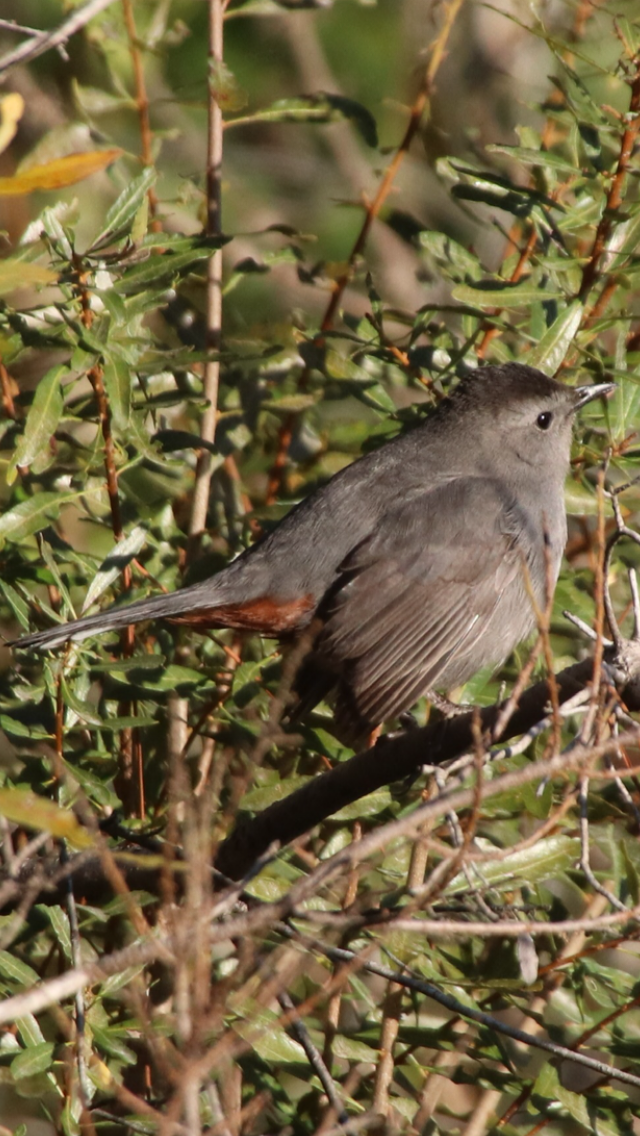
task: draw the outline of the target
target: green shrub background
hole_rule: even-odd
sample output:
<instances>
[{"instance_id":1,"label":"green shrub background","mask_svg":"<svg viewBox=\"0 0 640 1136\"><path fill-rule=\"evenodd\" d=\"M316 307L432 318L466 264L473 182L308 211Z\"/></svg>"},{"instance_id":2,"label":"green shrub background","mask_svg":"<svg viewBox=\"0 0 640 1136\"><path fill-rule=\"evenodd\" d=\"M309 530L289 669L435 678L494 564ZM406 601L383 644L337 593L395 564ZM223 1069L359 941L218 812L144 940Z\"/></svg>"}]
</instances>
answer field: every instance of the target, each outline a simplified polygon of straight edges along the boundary
<instances>
[{"instance_id":1,"label":"green shrub background","mask_svg":"<svg viewBox=\"0 0 640 1136\"><path fill-rule=\"evenodd\" d=\"M580 418L566 493L571 533L550 624L555 671L586 654L590 643L561 614L567 608L591 626L601 614L602 537L612 532L611 505L597 492L600 469L609 487L632 483L618 497L627 526L637 524L640 327L638 306L640 21L633 2L504 6L388 0L303 5L231 1L225 22L225 64L216 77L225 119L222 197L224 284L218 417L206 531L197 542L187 539L202 411L207 259L218 242L204 237L208 5L143 0L133 6L137 39L132 46L120 3L109 6L68 42L66 61L53 50L9 72L2 93L17 91L26 102L15 139L0 157L3 177L75 152L119 148L109 167L63 189L0 197L0 368L0 626L7 639L81 612L87 597L106 606L126 589L134 599L214 572L306 493L362 452L418 422L466 366L519 359L572 383L615 379L620 389L608 405L592 404ZM324 881L321 865L362 836L413 812L434 779L380 790L349 807L271 858L249 885L244 907L220 914L209 869L216 846L240 816L252 815L351 754L333 735L331 709L323 705L288 735L274 718L283 678L278 645L226 631L205 634L142 625L131 645L112 634L39 659L0 649L0 803L5 913L0 916L0 987L5 997L161 935L173 961L136 962L37 1013L24 1012L0 1038L0 1133L331 1133L338 1122L299 1035L300 1021L321 1054L355 1132L640 1133L640 1091L551 1060L352 965L330 963L311 938L430 981L467 1005L637 1072L640 1046L638 922L618 910L638 904L638 784L594 779L586 803L593 878L581 870L576 773L502 793L431 830L402 836ZM53 904L11 884L25 861L52 867L84 845L99 850L107 881L100 902ZM407 128L409 110L440 47L443 51L418 129L360 255L349 260L365 214ZM128 889L109 858L129 835L163 866L160 893ZM550 925L534 941L541 970L530 981L516 937L464 934L463 924L530 919ZM628 570L640 557L632 539L617 545L608 578L617 615L630 634ZM529 653L526 644L499 674L481 673L459 696L487 705L515 680ZM58 27L67 10L52 0L8 0L6 17L33 27ZM95 374L103 383L122 542L108 494ZM150 164L144 170L134 68L137 55L150 100ZM490 765L486 779L549 756L546 733L527 749ZM246 933L209 942L209 927L244 911ZM318 335L332 292L346 272L349 279L332 325ZM308 895L294 912L285 907L290 888L309 878ZM556 744L569 747L581 724L569 718ZM428 933L444 917L458 922L450 938ZM554 922L585 919L585 928L557 935ZM633 743L618 754L617 766L638 764ZM18 41L0 30L3 54ZM532 677L546 674L542 653Z\"/></svg>"}]
</instances>

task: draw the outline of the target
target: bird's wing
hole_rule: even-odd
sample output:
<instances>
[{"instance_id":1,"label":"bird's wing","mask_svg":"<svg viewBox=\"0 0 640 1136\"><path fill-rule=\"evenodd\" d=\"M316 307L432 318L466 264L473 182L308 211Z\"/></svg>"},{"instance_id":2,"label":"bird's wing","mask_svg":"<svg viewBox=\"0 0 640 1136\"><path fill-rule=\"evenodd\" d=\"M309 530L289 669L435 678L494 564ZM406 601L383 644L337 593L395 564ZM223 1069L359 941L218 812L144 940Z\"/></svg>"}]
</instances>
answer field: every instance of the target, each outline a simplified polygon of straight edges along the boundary
<instances>
[{"instance_id":1,"label":"bird's wing","mask_svg":"<svg viewBox=\"0 0 640 1136\"><path fill-rule=\"evenodd\" d=\"M324 604L324 626L316 646L316 656L324 669L330 668L339 679L339 702L343 718L373 725L401 712L449 671L451 675L455 658L466 654L486 632L492 620L501 618L498 609L506 590L520 577L526 606L522 557L518 537L524 523L514 500L490 479L461 478L412 497L398 509L384 517L376 533L360 545L341 566L341 578ZM488 653L487 662L505 656L514 644L505 628L505 650ZM532 613L524 614L523 624L532 623Z\"/></svg>"}]
</instances>

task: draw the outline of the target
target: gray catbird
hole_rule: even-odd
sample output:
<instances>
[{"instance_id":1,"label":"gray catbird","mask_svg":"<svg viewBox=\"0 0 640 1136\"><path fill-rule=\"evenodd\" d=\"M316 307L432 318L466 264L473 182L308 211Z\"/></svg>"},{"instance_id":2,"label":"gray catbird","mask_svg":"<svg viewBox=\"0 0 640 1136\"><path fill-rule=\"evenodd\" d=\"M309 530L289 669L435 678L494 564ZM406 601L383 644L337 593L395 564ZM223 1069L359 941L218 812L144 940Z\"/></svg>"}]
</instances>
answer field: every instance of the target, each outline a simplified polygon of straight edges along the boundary
<instances>
[{"instance_id":1,"label":"gray catbird","mask_svg":"<svg viewBox=\"0 0 640 1136\"><path fill-rule=\"evenodd\" d=\"M563 495L575 412L589 401L614 389L612 382L571 389L529 367L515 363L484 367L464 378L422 425L354 462L289 512L279 525L212 578L173 593L114 608L20 639L19 647L43 649L155 617L202 628L229 627L287 639L312 625L318 628L297 680L302 703L310 706L336 687L336 721L344 734L358 739L385 719L400 714L431 688L450 689L467 681L482 665L500 663L536 624L528 586L543 607L548 578L556 582L567 532Z\"/></svg>"}]
</instances>

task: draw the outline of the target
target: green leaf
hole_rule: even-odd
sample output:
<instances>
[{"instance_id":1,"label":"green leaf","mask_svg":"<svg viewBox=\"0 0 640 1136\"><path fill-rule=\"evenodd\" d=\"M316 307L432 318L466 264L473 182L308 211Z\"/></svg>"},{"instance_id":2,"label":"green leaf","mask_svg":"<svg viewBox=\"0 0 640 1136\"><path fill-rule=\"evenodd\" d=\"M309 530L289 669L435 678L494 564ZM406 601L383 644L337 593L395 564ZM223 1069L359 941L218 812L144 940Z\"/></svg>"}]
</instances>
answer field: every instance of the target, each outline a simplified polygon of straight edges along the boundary
<instances>
[{"instance_id":1,"label":"green leaf","mask_svg":"<svg viewBox=\"0 0 640 1136\"><path fill-rule=\"evenodd\" d=\"M65 675L61 674L60 679L63 702L68 711L72 711L75 719L99 729L102 725L102 718L94 704L88 702L77 694L72 688ZM74 723L68 719L66 725L69 726Z\"/></svg>"},{"instance_id":2,"label":"green leaf","mask_svg":"<svg viewBox=\"0 0 640 1136\"><path fill-rule=\"evenodd\" d=\"M554 375L562 364L573 342L581 323L583 311L583 304L576 299L564 309L544 335L526 360L529 365L537 368L550 375Z\"/></svg>"},{"instance_id":3,"label":"green leaf","mask_svg":"<svg viewBox=\"0 0 640 1136\"><path fill-rule=\"evenodd\" d=\"M332 816L334 821L349 821L368 816L373 816L383 811L391 805L392 799L390 790L386 787L377 790L342 808Z\"/></svg>"},{"instance_id":4,"label":"green leaf","mask_svg":"<svg viewBox=\"0 0 640 1136\"><path fill-rule=\"evenodd\" d=\"M572 516L597 516L600 508L597 494L594 488L589 488L580 482L569 480L565 486L564 498L566 512ZM611 516L613 512L611 503L606 498L603 503L603 507L605 516Z\"/></svg>"},{"instance_id":5,"label":"green leaf","mask_svg":"<svg viewBox=\"0 0 640 1136\"><path fill-rule=\"evenodd\" d=\"M562 294L559 290L535 283L528 279L517 284L505 283L500 284L490 281L480 282L474 285L462 284L453 289L452 297L461 304L474 305L480 308L516 308L528 306L537 301L541 302L553 298L559 298Z\"/></svg>"},{"instance_id":6,"label":"green leaf","mask_svg":"<svg viewBox=\"0 0 640 1136\"><path fill-rule=\"evenodd\" d=\"M313 406L323 397L320 391L313 394L306 394L302 393L298 394L285 395L281 398L273 399L266 401L262 404L263 409L267 410L272 413L279 414L299 413Z\"/></svg>"},{"instance_id":7,"label":"green leaf","mask_svg":"<svg viewBox=\"0 0 640 1136\"><path fill-rule=\"evenodd\" d=\"M157 677L153 677L143 666L137 674L135 667L127 671L127 679L119 679L118 672L121 668L114 664L109 670L112 677L123 685L132 686L147 692L164 693L178 692L186 693L207 680L201 671L175 664L172 664L157 672Z\"/></svg>"},{"instance_id":8,"label":"green leaf","mask_svg":"<svg viewBox=\"0 0 640 1136\"><path fill-rule=\"evenodd\" d=\"M278 1025L275 1016L256 1006L249 1020L244 1021L240 1019L234 1022L234 1030L264 1060L269 1063L297 1064L306 1062L305 1052L300 1043L289 1037L282 1027Z\"/></svg>"},{"instance_id":9,"label":"green leaf","mask_svg":"<svg viewBox=\"0 0 640 1136\"><path fill-rule=\"evenodd\" d=\"M95 240L92 249L107 240L112 240L126 230L135 217L141 205L157 178L156 170L152 167L147 167L138 177L133 179L126 187L109 210L106 216L106 226Z\"/></svg>"},{"instance_id":10,"label":"green leaf","mask_svg":"<svg viewBox=\"0 0 640 1136\"><path fill-rule=\"evenodd\" d=\"M102 563L92 580L82 605L81 614L85 614L92 605L121 574L124 568L140 552L144 545L147 537L147 528L138 524L122 541L116 542L112 550Z\"/></svg>"},{"instance_id":11,"label":"green leaf","mask_svg":"<svg viewBox=\"0 0 640 1136\"><path fill-rule=\"evenodd\" d=\"M27 631L29 628L29 607L16 590L9 584L0 578L0 590L4 596L9 607L23 630Z\"/></svg>"},{"instance_id":12,"label":"green leaf","mask_svg":"<svg viewBox=\"0 0 640 1136\"><path fill-rule=\"evenodd\" d=\"M477 257L446 234L427 230L419 233L418 239L420 247L433 257L441 265L445 265L453 272L462 278L469 277L474 280L483 275L483 269Z\"/></svg>"},{"instance_id":13,"label":"green leaf","mask_svg":"<svg viewBox=\"0 0 640 1136\"><path fill-rule=\"evenodd\" d=\"M38 726L30 726L22 722L17 718L13 718L6 714L0 714L0 726L10 737L21 738L29 738L35 740L43 740L50 739L52 735L45 728Z\"/></svg>"},{"instance_id":14,"label":"green leaf","mask_svg":"<svg viewBox=\"0 0 640 1136\"><path fill-rule=\"evenodd\" d=\"M135 1065L137 1060L136 1054L124 1042L121 1037L118 1036L116 1031L119 1027L112 1029L104 1029L92 1024L92 1031L95 1042L101 1050L110 1056L115 1058L120 1062L126 1065Z\"/></svg>"},{"instance_id":15,"label":"green leaf","mask_svg":"<svg viewBox=\"0 0 640 1136\"><path fill-rule=\"evenodd\" d=\"M22 1040L25 1046L29 1048L45 1041L44 1035L36 1018L33 1014L28 1013L16 1019L16 1024ZM41 981L38 975L37 982Z\"/></svg>"},{"instance_id":16,"label":"green leaf","mask_svg":"<svg viewBox=\"0 0 640 1136\"><path fill-rule=\"evenodd\" d=\"M560 834L556 836L541 839L533 846L511 854L501 860L483 865L483 878L488 886L497 886L501 884L510 886L518 879L528 882L558 877L560 873L573 865L580 855L580 845L577 839ZM469 887L467 877L461 874L448 885L451 894Z\"/></svg>"},{"instance_id":17,"label":"green leaf","mask_svg":"<svg viewBox=\"0 0 640 1136\"><path fill-rule=\"evenodd\" d=\"M214 238L199 238L190 240L188 251L178 252L169 249L161 253L151 253L147 258L127 267L119 281L114 285L118 292L126 294L131 292L137 293L148 285L156 289L164 288L192 270L196 269L201 261L209 258L215 250L225 245L231 239L225 236Z\"/></svg>"},{"instance_id":18,"label":"green leaf","mask_svg":"<svg viewBox=\"0 0 640 1136\"><path fill-rule=\"evenodd\" d=\"M7 483L12 485L17 475L18 467L29 466L40 452L49 446L50 440L57 428L63 411L63 400L60 382L61 375L65 373L65 367L54 367L39 381L27 418L24 432L9 465L6 476Z\"/></svg>"},{"instance_id":19,"label":"green leaf","mask_svg":"<svg viewBox=\"0 0 640 1136\"><path fill-rule=\"evenodd\" d=\"M78 822L75 816L70 810L61 808L54 803L27 790L10 788L0 790L0 814L15 823L31 829L48 832L53 836L66 839L77 848L91 847L93 843L92 837Z\"/></svg>"},{"instance_id":20,"label":"green leaf","mask_svg":"<svg viewBox=\"0 0 640 1136\"><path fill-rule=\"evenodd\" d=\"M323 92L318 94L278 100L267 108L226 122L225 128L247 125L259 122L282 122L328 123L344 119L352 121L367 144L375 148L378 144L376 121L370 111L359 103L344 96Z\"/></svg>"},{"instance_id":21,"label":"green leaf","mask_svg":"<svg viewBox=\"0 0 640 1136\"><path fill-rule=\"evenodd\" d=\"M556 1067L547 1061L534 1083L532 1096L534 1101L541 1099L555 1106L554 1113L559 1112L557 1105L561 1106L560 1116L563 1112L593 1136L621 1136L622 1132L631 1130L626 1126L622 1128L612 1116L611 1112L598 1107L597 1102L582 1093L572 1092L562 1084Z\"/></svg>"},{"instance_id":22,"label":"green leaf","mask_svg":"<svg viewBox=\"0 0 640 1136\"><path fill-rule=\"evenodd\" d=\"M284 781L279 780L269 785L251 789L242 796L242 809L260 812L275 802L282 799L308 782L311 778L302 776L289 777Z\"/></svg>"},{"instance_id":23,"label":"green leaf","mask_svg":"<svg viewBox=\"0 0 640 1136\"><path fill-rule=\"evenodd\" d=\"M131 383L131 367L125 360L114 353L105 354L104 383L113 423L118 431L125 431L130 421L132 400Z\"/></svg>"},{"instance_id":24,"label":"green leaf","mask_svg":"<svg viewBox=\"0 0 640 1136\"><path fill-rule=\"evenodd\" d=\"M569 174L575 177L577 171L575 165L566 159L547 150L529 148L522 146L511 146L504 144L491 144L485 147L488 152L505 154L511 158L524 164Z\"/></svg>"},{"instance_id":25,"label":"green leaf","mask_svg":"<svg viewBox=\"0 0 640 1136\"><path fill-rule=\"evenodd\" d=\"M50 921L56 941L60 944L66 958L71 962L73 956L71 938L69 919L68 915L58 905L38 905L38 909L44 917Z\"/></svg>"},{"instance_id":26,"label":"green leaf","mask_svg":"<svg viewBox=\"0 0 640 1136\"><path fill-rule=\"evenodd\" d=\"M10 1067L12 1075L15 1080L33 1076L48 1071L53 1061L54 1044L50 1042L40 1042L39 1044L32 1046L18 1054L12 1061Z\"/></svg>"},{"instance_id":27,"label":"green leaf","mask_svg":"<svg viewBox=\"0 0 640 1136\"><path fill-rule=\"evenodd\" d=\"M0 974L26 988L31 988L41 980L38 973L30 966L18 958L16 954L4 950L0 950Z\"/></svg>"},{"instance_id":28,"label":"green leaf","mask_svg":"<svg viewBox=\"0 0 640 1136\"><path fill-rule=\"evenodd\" d=\"M27 262L14 258L8 258L0 261L0 296L6 295L18 289L40 285L53 284L56 279L56 274L50 269L40 265Z\"/></svg>"},{"instance_id":29,"label":"green leaf","mask_svg":"<svg viewBox=\"0 0 640 1136\"><path fill-rule=\"evenodd\" d=\"M11 509L0 518L0 549L7 540L17 542L39 530L56 517L63 505L74 503L84 497L91 499L102 495L106 492L103 486L82 490L72 490L60 492L41 491L36 493L30 498Z\"/></svg>"}]
</instances>

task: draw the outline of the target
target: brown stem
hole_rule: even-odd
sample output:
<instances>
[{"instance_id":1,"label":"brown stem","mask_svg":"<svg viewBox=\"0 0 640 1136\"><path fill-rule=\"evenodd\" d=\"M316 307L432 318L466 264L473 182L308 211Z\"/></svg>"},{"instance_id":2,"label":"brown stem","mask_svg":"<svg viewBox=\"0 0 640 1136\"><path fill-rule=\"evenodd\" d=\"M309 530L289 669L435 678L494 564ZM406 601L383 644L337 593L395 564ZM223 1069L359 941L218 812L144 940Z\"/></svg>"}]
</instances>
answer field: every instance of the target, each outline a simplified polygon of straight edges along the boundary
<instances>
[{"instance_id":1,"label":"brown stem","mask_svg":"<svg viewBox=\"0 0 640 1136\"><path fill-rule=\"evenodd\" d=\"M17 418L15 404L13 398L12 385L12 381L8 372L0 358L0 395L3 409L5 416L14 420Z\"/></svg>"},{"instance_id":2,"label":"brown stem","mask_svg":"<svg viewBox=\"0 0 640 1136\"><path fill-rule=\"evenodd\" d=\"M97 361L86 373L95 394L104 445L104 460L106 483L111 515L112 530L116 541L120 541L123 537L114 442L112 433L111 414L104 382L102 365ZM134 732L131 727L125 727L120 733L119 773L116 779L118 792L128 815L136 815L143 800L143 789L141 785L136 789L135 783ZM86 283L86 276L81 261L77 257L75 263L78 279L78 289L81 306L81 319L85 327L90 328L94 320ZM132 655L134 645L134 630L132 625L123 629L121 636L122 648L125 655ZM132 579L130 566L126 565L122 570L123 588L130 589ZM122 703L120 713L124 716L129 716L131 708L129 703Z\"/></svg>"},{"instance_id":3,"label":"brown stem","mask_svg":"<svg viewBox=\"0 0 640 1136\"><path fill-rule=\"evenodd\" d=\"M631 95L626 128L623 133L616 169L612 179L604 210L597 229L590 256L584 267L578 297L585 300L597 278L601 260L611 235L615 220L615 214L622 202L623 188L640 125L640 55L633 60L635 72L631 85Z\"/></svg>"},{"instance_id":4,"label":"brown stem","mask_svg":"<svg viewBox=\"0 0 640 1136\"><path fill-rule=\"evenodd\" d=\"M133 10L132 0L122 0L123 12L133 67L137 109L140 123L141 147L141 156L142 164L146 167L153 166L152 143L152 134L150 121L149 102L147 93L142 59ZM152 218L156 217L158 201L154 188L150 187L147 194L150 214ZM152 220L151 228L155 231L159 231L161 227L157 220Z\"/></svg>"},{"instance_id":5,"label":"brown stem","mask_svg":"<svg viewBox=\"0 0 640 1136\"><path fill-rule=\"evenodd\" d=\"M207 190L207 236L221 235L221 179L223 148L223 122L216 84L223 61L223 20L225 5L222 0L209 0L209 44L208 55L209 79L206 184ZM206 521L212 473L211 452L202 448L197 459L193 500L189 528L188 561L197 553ZM221 338L222 302L222 251L218 248L207 262L206 317L206 344L209 352L219 351ZM208 403L201 419L200 435L203 441L212 443L215 439L220 362L208 359L204 367L203 393Z\"/></svg>"},{"instance_id":6,"label":"brown stem","mask_svg":"<svg viewBox=\"0 0 640 1136\"><path fill-rule=\"evenodd\" d=\"M241 821L219 849L215 865L228 877L238 879L273 842L287 843L320 823L335 812L385 785L415 774L416 769L426 762L440 764L472 748L474 743L473 724L476 710L449 720L428 725L397 736L385 736L375 746L315 778L283 800L278 801L250 820ZM527 690L521 697L519 707L510 718L502 737L506 739L522 734L545 716L549 695L549 680L545 679ZM593 661L588 659L566 669L556 677L560 705L589 682L593 675ZM501 714L504 703L481 709L479 713L479 726L482 732L492 731Z\"/></svg>"}]
</instances>

